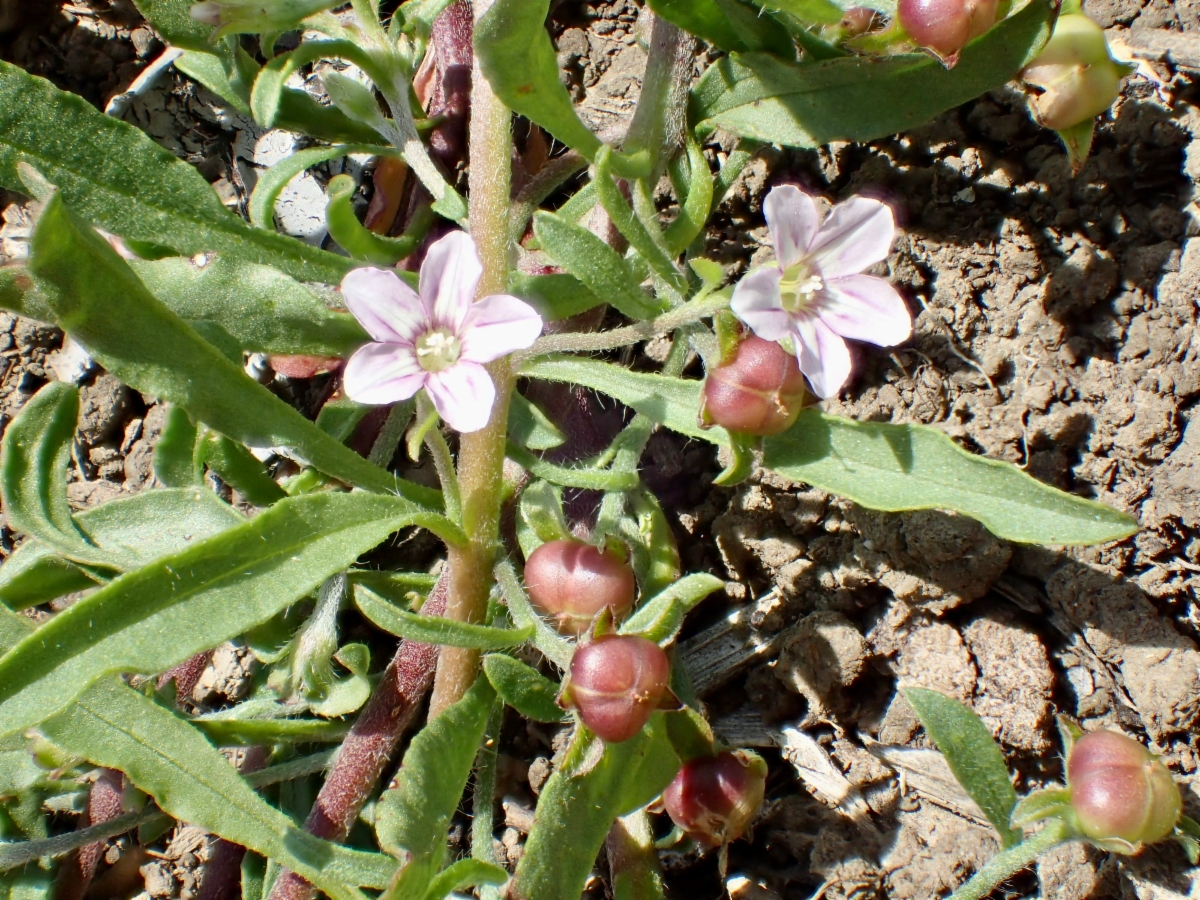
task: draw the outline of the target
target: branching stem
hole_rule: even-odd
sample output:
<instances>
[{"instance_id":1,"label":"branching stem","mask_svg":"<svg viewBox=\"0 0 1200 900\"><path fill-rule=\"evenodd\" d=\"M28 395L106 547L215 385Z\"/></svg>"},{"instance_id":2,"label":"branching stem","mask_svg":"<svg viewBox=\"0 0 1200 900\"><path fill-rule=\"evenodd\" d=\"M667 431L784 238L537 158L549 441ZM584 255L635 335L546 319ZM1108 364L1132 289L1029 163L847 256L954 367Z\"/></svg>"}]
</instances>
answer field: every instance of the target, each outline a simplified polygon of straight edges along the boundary
<instances>
[{"instance_id":1,"label":"branching stem","mask_svg":"<svg viewBox=\"0 0 1200 900\"><path fill-rule=\"evenodd\" d=\"M1071 837L1071 828L1060 819L1051 819L1043 829L1015 846L996 855L965 884L952 895L950 900L983 900L996 888L1011 877L1033 863L1038 856Z\"/></svg>"}]
</instances>

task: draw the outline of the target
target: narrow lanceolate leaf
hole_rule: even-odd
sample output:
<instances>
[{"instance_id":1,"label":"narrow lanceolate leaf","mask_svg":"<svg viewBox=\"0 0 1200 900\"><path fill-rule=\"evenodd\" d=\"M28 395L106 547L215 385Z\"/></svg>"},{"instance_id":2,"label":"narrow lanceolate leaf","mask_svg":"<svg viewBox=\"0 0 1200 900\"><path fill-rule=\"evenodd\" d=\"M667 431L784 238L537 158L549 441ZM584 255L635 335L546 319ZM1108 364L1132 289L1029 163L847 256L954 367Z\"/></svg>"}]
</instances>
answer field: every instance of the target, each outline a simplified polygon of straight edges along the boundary
<instances>
[{"instance_id":1,"label":"narrow lanceolate leaf","mask_svg":"<svg viewBox=\"0 0 1200 900\"><path fill-rule=\"evenodd\" d=\"M506 629L463 623L443 617L425 616L400 609L363 585L355 585L354 595L355 605L376 626L396 636L418 642L483 650L503 649L520 645L532 636L534 628Z\"/></svg>"},{"instance_id":2,"label":"narrow lanceolate leaf","mask_svg":"<svg viewBox=\"0 0 1200 900\"><path fill-rule=\"evenodd\" d=\"M496 0L474 26L474 51L483 73L496 95L511 109L546 129L555 137L591 160L600 146L600 141L576 114L568 91L560 80L556 53L545 27L550 0Z\"/></svg>"},{"instance_id":3,"label":"narrow lanceolate leaf","mask_svg":"<svg viewBox=\"0 0 1200 900\"><path fill-rule=\"evenodd\" d=\"M135 0L134 4L150 24L172 45L198 51L212 52L215 48L212 42L213 28L191 17L188 12L193 4L192 0Z\"/></svg>"},{"instance_id":4,"label":"narrow lanceolate leaf","mask_svg":"<svg viewBox=\"0 0 1200 900\"><path fill-rule=\"evenodd\" d=\"M710 68L693 91L690 116L700 130L722 128L751 139L797 147L816 147L835 140L868 141L913 128L945 111L1003 85L1038 54L1051 33L1056 10L1047 0L1031 0L1027 7L995 27L966 48L955 68L948 70L931 56L912 54L880 59L858 56L848 56L819 63L795 64L765 53L733 54Z\"/></svg>"},{"instance_id":5,"label":"narrow lanceolate leaf","mask_svg":"<svg viewBox=\"0 0 1200 900\"><path fill-rule=\"evenodd\" d=\"M120 770L172 817L198 826L259 853L300 874L335 900L363 900L357 886L383 888L396 868L394 862L380 854L352 850L311 836L256 794L229 763L195 728L120 682L107 679L92 686L66 711L43 724L42 730L51 741L92 764Z\"/></svg>"},{"instance_id":6,"label":"narrow lanceolate leaf","mask_svg":"<svg viewBox=\"0 0 1200 900\"><path fill-rule=\"evenodd\" d=\"M646 602L620 629L621 634L637 634L659 643L673 639L681 626L685 615L708 595L724 587L724 581L706 573L695 573L682 578Z\"/></svg>"},{"instance_id":7,"label":"narrow lanceolate leaf","mask_svg":"<svg viewBox=\"0 0 1200 900\"><path fill-rule=\"evenodd\" d=\"M25 406L6 432L0 445L0 492L6 517L12 527L31 536L71 560L87 564L104 565L115 562L86 538L72 519L66 496L67 471L78 415L78 392L73 384L52 382L40 390Z\"/></svg>"},{"instance_id":8,"label":"narrow lanceolate leaf","mask_svg":"<svg viewBox=\"0 0 1200 900\"><path fill-rule=\"evenodd\" d=\"M507 895L514 900L579 900L609 829L616 817L633 811L630 802L648 802L667 786L678 767L677 757L673 768L660 766L656 749L666 744L661 714L657 712L646 729L630 740L605 746L598 764L582 773L570 768L558 768L540 793L535 822Z\"/></svg>"},{"instance_id":9,"label":"narrow lanceolate leaf","mask_svg":"<svg viewBox=\"0 0 1200 900\"><path fill-rule=\"evenodd\" d=\"M762 16L759 10L737 0L649 0L648 4L655 14L659 15L686 31L723 50L742 52L758 50L770 50L787 56L790 47L782 28L770 16Z\"/></svg>"},{"instance_id":10,"label":"narrow lanceolate leaf","mask_svg":"<svg viewBox=\"0 0 1200 900\"><path fill-rule=\"evenodd\" d=\"M623 367L583 358L566 356L552 356L535 359L523 366L521 374L528 377L583 385L611 396L654 421L680 433L722 445L729 445L729 434L721 427L701 428L698 418L701 382L631 371Z\"/></svg>"},{"instance_id":11,"label":"narrow lanceolate leaf","mask_svg":"<svg viewBox=\"0 0 1200 900\"><path fill-rule=\"evenodd\" d=\"M406 754L394 786L384 793L378 802L375 827L380 846L392 855L408 857L391 893L394 897L423 898L440 870L447 855L447 837L451 820L459 805L495 701L495 693L487 679L479 678L464 697L436 717L414 738Z\"/></svg>"},{"instance_id":12,"label":"narrow lanceolate leaf","mask_svg":"<svg viewBox=\"0 0 1200 900\"><path fill-rule=\"evenodd\" d=\"M346 356L370 339L350 313L331 310L317 292L274 268L225 257L215 257L198 266L191 259L171 258L154 261L132 261L131 266L148 289L170 309L206 336L213 331L223 332L227 341L246 351L297 355Z\"/></svg>"},{"instance_id":13,"label":"narrow lanceolate leaf","mask_svg":"<svg viewBox=\"0 0 1200 900\"><path fill-rule=\"evenodd\" d=\"M42 213L32 240L30 270L45 293L58 322L109 371L142 392L176 404L186 409L194 420L248 446L258 448L285 447L329 476L372 490L398 493L430 506L440 503L439 494L395 477L338 442L246 374L192 328L157 300L103 238L78 220L57 194Z\"/></svg>"},{"instance_id":14,"label":"narrow lanceolate leaf","mask_svg":"<svg viewBox=\"0 0 1200 900\"><path fill-rule=\"evenodd\" d=\"M659 304L645 293L624 259L602 240L586 229L571 223L553 213L539 212L534 215L534 233L545 252L569 273L577 278L594 294L602 298L624 314L635 319L651 318L662 311Z\"/></svg>"},{"instance_id":15,"label":"narrow lanceolate leaf","mask_svg":"<svg viewBox=\"0 0 1200 900\"><path fill-rule=\"evenodd\" d=\"M244 517L206 489L180 489L148 490L84 510L74 516L75 523L81 532L106 555L111 573L142 567L160 557L179 552L227 529L245 523ZM97 584L84 571L66 562L49 546L29 537L0 567L0 601L12 609L19 609Z\"/></svg>"},{"instance_id":16,"label":"narrow lanceolate leaf","mask_svg":"<svg viewBox=\"0 0 1200 900\"><path fill-rule=\"evenodd\" d=\"M351 153L376 153L384 149L373 145L341 145L337 146L309 148L295 152L272 166L260 175L249 201L248 210L252 223L261 228L270 230L274 228L274 214L276 202L284 188L296 177L311 167L330 160L338 159Z\"/></svg>"},{"instance_id":17,"label":"narrow lanceolate leaf","mask_svg":"<svg viewBox=\"0 0 1200 900\"><path fill-rule=\"evenodd\" d=\"M502 700L527 718L546 723L558 723L564 721L569 715L555 702L561 686L543 676L531 667L510 656L499 654L490 654L483 659L484 672Z\"/></svg>"},{"instance_id":18,"label":"narrow lanceolate leaf","mask_svg":"<svg viewBox=\"0 0 1200 900\"><path fill-rule=\"evenodd\" d=\"M246 523L119 578L56 616L0 659L0 736L30 727L61 710L90 683L112 672L160 673L199 652L246 632L313 591L327 578L348 568L358 556L403 527L419 525L446 536L457 536L451 523L402 499L365 493L322 493L284 500Z\"/></svg>"},{"instance_id":19,"label":"narrow lanceolate leaf","mask_svg":"<svg viewBox=\"0 0 1200 900\"><path fill-rule=\"evenodd\" d=\"M1124 513L1045 485L1011 464L971 454L941 432L925 426L860 423L806 409L789 432L764 440L764 465L782 474L847 498L869 508L890 511L936 508L955 511L978 520L996 536L1014 541L1054 545L1082 545L1121 539L1137 531L1137 521Z\"/></svg>"},{"instance_id":20,"label":"narrow lanceolate leaf","mask_svg":"<svg viewBox=\"0 0 1200 900\"><path fill-rule=\"evenodd\" d=\"M925 729L945 758L956 778L1000 834L1004 848L1011 847L1020 841L1022 835L1008 825L1017 800L1002 753L988 728L975 713L957 700L932 690L910 687L902 691L917 713Z\"/></svg>"},{"instance_id":21,"label":"narrow lanceolate leaf","mask_svg":"<svg viewBox=\"0 0 1200 900\"><path fill-rule=\"evenodd\" d=\"M7 63L0 63L0 186L23 193L27 191L17 171L21 162L30 165L59 189L65 199L87 219L123 237L170 247L185 255L207 252L222 252L278 268L300 279L337 283L351 266L351 261L282 235L255 229L224 207L214 190L195 169L157 144L135 127L101 113L80 97L57 89L48 82Z\"/></svg>"},{"instance_id":22,"label":"narrow lanceolate leaf","mask_svg":"<svg viewBox=\"0 0 1200 900\"><path fill-rule=\"evenodd\" d=\"M442 900L450 896L455 896L454 892L475 886L494 885L501 885L507 880L508 874L506 870L496 865L472 858L464 858L449 866L434 879L427 890L424 900Z\"/></svg>"}]
</instances>

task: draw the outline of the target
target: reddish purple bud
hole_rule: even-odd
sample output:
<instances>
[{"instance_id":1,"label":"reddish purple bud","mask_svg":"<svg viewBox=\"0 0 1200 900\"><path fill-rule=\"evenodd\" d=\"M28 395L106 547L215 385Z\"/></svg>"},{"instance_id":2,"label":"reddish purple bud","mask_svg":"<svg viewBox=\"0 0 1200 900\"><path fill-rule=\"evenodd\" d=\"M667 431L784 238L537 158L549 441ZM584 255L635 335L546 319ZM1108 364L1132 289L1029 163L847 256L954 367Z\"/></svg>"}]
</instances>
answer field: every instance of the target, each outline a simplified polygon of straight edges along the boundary
<instances>
[{"instance_id":1,"label":"reddish purple bud","mask_svg":"<svg viewBox=\"0 0 1200 900\"><path fill-rule=\"evenodd\" d=\"M668 688L670 664L666 655L657 644L640 636L606 635L578 647L571 662L566 699L579 713L585 725L606 742L618 744L639 734L653 712L660 707Z\"/></svg>"},{"instance_id":2,"label":"reddish purple bud","mask_svg":"<svg viewBox=\"0 0 1200 900\"><path fill-rule=\"evenodd\" d=\"M900 24L918 45L932 50L944 58L955 58L960 50L971 40L988 31L995 22L998 0L899 0L897 14Z\"/></svg>"},{"instance_id":3,"label":"reddish purple bud","mask_svg":"<svg viewBox=\"0 0 1200 900\"><path fill-rule=\"evenodd\" d=\"M805 381L795 358L776 343L750 335L740 343L732 360L713 369L705 380L702 420L724 427L728 430L756 435L772 435L782 433L796 421L806 396Z\"/></svg>"},{"instance_id":4,"label":"reddish purple bud","mask_svg":"<svg viewBox=\"0 0 1200 900\"><path fill-rule=\"evenodd\" d=\"M684 764L663 795L663 802L673 822L696 841L712 846L722 846L740 838L758 814L764 797L767 765L759 756L745 751L727 751L714 756L696 758Z\"/></svg>"},{"instance_id":5,"label":"reddish purple bud","mask_svg":"<svg viewBox=\"0 0 1200 900\"><path fill-rule=\"evenodd\" d=\"M608 607L615 621L622 620L633 606L636 586L633 571L618 555L575 540L564 539L544 543L531 553L526 563L525 578L530 598L535 605L555 619L560 631L577 636L584 633L599 613Z\"/></svg>"},{"instance_id":6,"label":"reddish purple bud","mask_svg":"<svg viewBox=\"0 0 1200 900\"><path fill-rule=\"evenodd\" d=\"M1112 849L1134 852L1140 844L1158 841L1170 835L1181 815L1181 798L1179 789L1165 765L1136 740L1114 731L1095 731L1084 735L1073 746L1067 763L1068 785L1079 828L1085 836Z\"/></svg>"}]
</instances>

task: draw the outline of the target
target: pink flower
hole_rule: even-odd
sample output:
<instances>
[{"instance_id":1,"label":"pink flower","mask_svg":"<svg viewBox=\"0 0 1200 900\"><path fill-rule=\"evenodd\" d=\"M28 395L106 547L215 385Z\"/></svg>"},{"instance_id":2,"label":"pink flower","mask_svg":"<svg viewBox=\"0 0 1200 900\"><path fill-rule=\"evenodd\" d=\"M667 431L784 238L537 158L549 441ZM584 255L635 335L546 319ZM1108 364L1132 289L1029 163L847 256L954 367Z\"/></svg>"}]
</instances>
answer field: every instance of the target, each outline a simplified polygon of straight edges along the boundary
<instances>
[{"instance_id":1,"label":"pink flower","mask_svg":"<svg viewBox=\"0 0 1200 900\"><path fill-rule=\"evenodd\" d=\"M346 395L356 402L375 405L388 404L408 399L424 388L444 421L459 432L474 432L487 425L495 398L495 387L483 364L530 346L542 332L542 319L532 307L516 297L497 293L472 302L483 269L472 238L464 232L452 232L432 245L421 268L418 295L390 269L360 268L347 273L341 287L348 308L375 341L357 350L346 365L343 378Z\"/></svg>"},{"instance_id":2,"label":"pink flower","mask_svg":"<svg viewBox=\"0 0 1200 900\"><path fill-rule=\"evenodd\" d=\"M833 397L850 376L851 361L844 337L890 347L907 339L911 333L911 317L901 296L885 279L860 273L887 257L896 230L890 209L879 201L857 197L835 206L823 223L812 198L792 185L772 188L763 205L778 264L752 271L735 287L730 309L760 337L774 342L792 336L800 368L819 397Z\"/></svg>"}]
</instances>

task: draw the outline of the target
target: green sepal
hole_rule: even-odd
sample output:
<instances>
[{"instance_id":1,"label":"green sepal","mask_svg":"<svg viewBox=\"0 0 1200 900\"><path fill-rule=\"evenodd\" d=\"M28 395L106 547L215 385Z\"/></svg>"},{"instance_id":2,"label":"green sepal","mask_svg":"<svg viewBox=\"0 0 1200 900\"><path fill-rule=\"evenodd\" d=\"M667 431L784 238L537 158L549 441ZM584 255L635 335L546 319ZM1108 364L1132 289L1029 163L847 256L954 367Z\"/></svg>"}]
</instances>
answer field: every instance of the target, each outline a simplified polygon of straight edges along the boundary
<instances>
[{"instance_id":1,"label":"green sepal","mask_svg":"<svg viewBox=\"0 0 1200 900\"><path fill-rule=\"evenodd\" d=\"M1050 817L1059 817L1070 808L1070 791L1065 788L1050 788L1033 792L1021 799L1013 810L1009 821L1013 828L1019 829Z\"/></svg>"}]
</instances>

